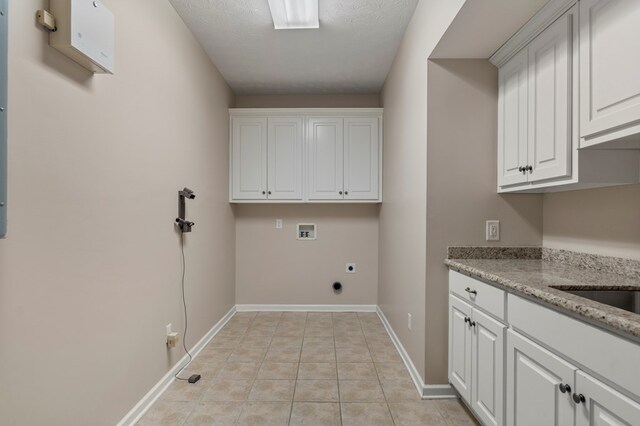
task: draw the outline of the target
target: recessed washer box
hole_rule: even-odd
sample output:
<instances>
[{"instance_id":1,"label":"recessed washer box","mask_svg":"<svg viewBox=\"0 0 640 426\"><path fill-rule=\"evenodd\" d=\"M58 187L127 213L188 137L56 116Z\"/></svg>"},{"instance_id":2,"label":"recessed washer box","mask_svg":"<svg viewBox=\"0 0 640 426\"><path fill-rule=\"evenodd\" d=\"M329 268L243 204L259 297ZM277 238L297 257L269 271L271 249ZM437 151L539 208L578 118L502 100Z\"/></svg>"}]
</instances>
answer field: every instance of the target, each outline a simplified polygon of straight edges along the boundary
<instances>
[{"instance_id":1,"label":"recessed washer box","mask_svg":"<svg viewBox=\"0 0 640 426\"><path fill-rule=\"evenodd\" d=\"M57 31L50 33L49 44L82 66L95 73L103 73L114 74L115 17L101 1L85 0L50 0L50 11L54 16L56 20Z\"/></svg>"}]
</instances>

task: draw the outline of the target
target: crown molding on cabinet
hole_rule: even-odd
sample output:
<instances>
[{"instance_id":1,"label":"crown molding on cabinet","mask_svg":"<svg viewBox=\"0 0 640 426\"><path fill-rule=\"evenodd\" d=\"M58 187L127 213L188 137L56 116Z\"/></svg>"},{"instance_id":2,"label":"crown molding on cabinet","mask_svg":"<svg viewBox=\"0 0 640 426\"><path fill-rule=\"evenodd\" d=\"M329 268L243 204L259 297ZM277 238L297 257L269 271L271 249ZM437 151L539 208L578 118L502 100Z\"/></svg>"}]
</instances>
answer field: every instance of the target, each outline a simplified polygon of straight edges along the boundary
<instances>
[{"instance_id":1,"label":"crown molding on cabinet","mask_svg":"<svg viewBox=\"0 0 640 426\"><path fill-rule=\"evenodd\" d=\"M526 46L545 29L574 5L579 0L551 0L502 46L489 58L490 62L497 67L501 67L519 51Z\"/></svg>"}]
</instances>

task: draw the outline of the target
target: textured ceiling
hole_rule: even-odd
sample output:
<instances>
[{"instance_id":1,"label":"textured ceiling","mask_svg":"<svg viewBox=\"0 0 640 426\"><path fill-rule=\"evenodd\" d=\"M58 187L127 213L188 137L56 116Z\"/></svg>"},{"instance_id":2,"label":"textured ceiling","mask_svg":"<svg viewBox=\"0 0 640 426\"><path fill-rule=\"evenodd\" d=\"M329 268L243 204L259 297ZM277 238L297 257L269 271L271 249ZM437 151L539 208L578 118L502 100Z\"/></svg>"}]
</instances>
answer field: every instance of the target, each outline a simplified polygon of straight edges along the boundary
<instances>
[{"instance_id":1,"label":"textured ceiling","mask_svg":"<svg viewBox=\"0 0 640 426\"><path fill-rule=\"evenodd\" d=\"M319 0L320 30L274 30L267 0L169 0L201 44L233 90L238 94L378 93L381 89L418 0Z\"/></svg>"}]
</instances>

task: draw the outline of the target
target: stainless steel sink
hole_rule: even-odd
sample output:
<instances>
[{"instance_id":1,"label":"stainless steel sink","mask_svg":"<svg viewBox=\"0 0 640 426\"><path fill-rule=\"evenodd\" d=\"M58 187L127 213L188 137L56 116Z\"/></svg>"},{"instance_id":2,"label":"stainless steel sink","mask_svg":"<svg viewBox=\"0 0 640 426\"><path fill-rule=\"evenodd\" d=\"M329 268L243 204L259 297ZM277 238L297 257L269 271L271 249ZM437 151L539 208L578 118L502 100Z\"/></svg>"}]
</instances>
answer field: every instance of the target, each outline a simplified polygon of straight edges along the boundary
<instances>
[{"instance_id":1,"label":"stainless steel sink","mask_svg":"<svg viewBox=\"0 0 640 426\"><path fill-rule=\"evenodd\" d=\"M566 290L560 289L563 291L621 309L638 314L640 314L640 291L630 290Z\"/></svg>"}]
</instances>

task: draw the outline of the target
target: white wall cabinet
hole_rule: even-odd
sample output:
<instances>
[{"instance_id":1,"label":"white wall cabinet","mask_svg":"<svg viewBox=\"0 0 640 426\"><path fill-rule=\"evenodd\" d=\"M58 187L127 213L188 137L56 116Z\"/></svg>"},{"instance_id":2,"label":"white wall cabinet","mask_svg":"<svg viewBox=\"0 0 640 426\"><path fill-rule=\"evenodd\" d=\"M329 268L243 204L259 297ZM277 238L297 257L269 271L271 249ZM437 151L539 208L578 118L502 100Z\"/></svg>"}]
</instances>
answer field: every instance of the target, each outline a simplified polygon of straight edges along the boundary
<instances>
[{"instance_id":1,"label":"white wall cabinet","mask_svg":"<svg viewBox=\"0 0 640 426\"><path fill-rule=\"evenodd\" d=\"M231 130L231 190L232 198L238 200L259 200L267 198L267 117L239 117L232 121Z\"/></svg>"},{"instance_id":2,"label":"white wall cabinet","mask_svg":"<svg viewBox=\"0 0 640 426\"><path fill-rule=\"evenodd\" d=\"M623 139L618 146L640 148L640 80L637 72L640 67L640 50L637 45L640 38L640 2L624 0L581 0L580 5L580 92L581 121L580 125L581 147L598 146L607 147L607 142Z\"/></svg>"},{"instance_id":3,"label":"white wall cabinet","mask_svg":"<svg viewBox=\"0 0 640 426\"><path fill-rule=\"evenodd\" d=\"M572 124L572 98L573 64L577 57L573 50L574 29L577 22L577 7L574 7L557 20L499 69L499 122L498 145L498 183L500 187L518 184L528 184L562 177L571 176Z\"/></svg>"},{"instance_id":4,"label":"white wall cabinet","mask_svg":"<svg viewBox=\"0 0 640 426\"><path fill-rule=\"evenodd\" d=\"M499 69L498 141L497 170L498 192L548 192L637 183L640 179L640 150L622 151L616 148L640 147L640 143L624 141L617 146L599 146L599 150L578 150L598 142L605 131L615 125L640 132L640 84L632 71L640 66L640 54L634 46L640 34L640 2L627 2L623 0L551 0L490 59ZM635 120L637 127L624 127Z\"/></svg>"},{"instance_id":5,"label":"white wall cabinet","mask_svg":"<svg viewBox=\"0 0 640 426\"><path fill-rule=\"evenodd\" d=\"M449 303L449 380L482 422L487 425L502 425L504 414L503 382L504 372L504 337L507 326L493 318L478 305L473 302L467 303L458 297L456 289L452 285ZM467 283L468 278L456 273L450 273L451 284ZM466 287L473 299L484 291L480 286L476 288ZM492 312L492 316L499 316L502 311L499 308L497 312ZM504 305L504 294L499 294L500 299Z\"/></svg>"},{"instance_id":6,"label":"white wall cabinet","mask_svg":"<svg viewBox=\"0 0 640 426\"><path fill-rule=\"evenodd\" d=\"M379 200L380 151L379 122L378 117L348 117L344 118L330 117L325 118L311 117L308 120L309 161L308 174L309 190L309 200Z\"/></svg>"},{"instance_id":7,"label":"white wall cabinet","mask_svg":"<svg viewBox=\"0 0 640 426\"><path fill-rule=\"evenodd\" d=\"M231 141L230 202L291 202L381 202L382 154L382 109L231 109Z\"/></svg>"}]
</instances>

